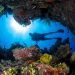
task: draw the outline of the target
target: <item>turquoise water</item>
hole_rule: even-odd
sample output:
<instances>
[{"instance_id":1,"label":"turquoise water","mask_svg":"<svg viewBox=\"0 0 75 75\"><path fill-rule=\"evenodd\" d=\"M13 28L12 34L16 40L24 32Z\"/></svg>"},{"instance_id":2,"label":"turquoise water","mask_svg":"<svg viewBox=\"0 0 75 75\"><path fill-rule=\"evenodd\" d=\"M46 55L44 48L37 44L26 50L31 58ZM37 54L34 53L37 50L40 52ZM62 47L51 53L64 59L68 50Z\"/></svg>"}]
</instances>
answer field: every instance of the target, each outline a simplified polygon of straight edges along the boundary
<instances>
[{"instance_id":1,"label":"turquoise water","mask_svg":"<svg viewBox=\"0 0 75 75\"><path fill-rule=\"evenodd\" d=\"M27 26L28 27L23 27L17 23L14 19L12 15L8 15L6 18L6 15L2 15L4 16L0 17L0 45L1 47L10 48L12 44L17 42L23 45L25 44L23 43L26 43L28 47L36 44L36 42L32 40L30 36L29 37L29 33L34 33L35 32L43 34L44 33L53 32L58 30L59 29L63 29L64 31L64 33L59 33L47 35L46 37L51 38L57 37L61 37L62 39L62 41L69 37L70 45L70 46L72 49L73 52L75 49L75 45L74 47L75 43L75 35L71 35L73 34L69 31L68 33L68 29L58 22L50 21L50 24L46 23L48 22L41 21L40 19L34 20L36 21L31 21L31 25ZM50 40L40 41L39 40L38 45L41 49L47 48L49 48L54 44L56 44L54 43L58 40L55 39Z\"/></svg>"}]
</instances>

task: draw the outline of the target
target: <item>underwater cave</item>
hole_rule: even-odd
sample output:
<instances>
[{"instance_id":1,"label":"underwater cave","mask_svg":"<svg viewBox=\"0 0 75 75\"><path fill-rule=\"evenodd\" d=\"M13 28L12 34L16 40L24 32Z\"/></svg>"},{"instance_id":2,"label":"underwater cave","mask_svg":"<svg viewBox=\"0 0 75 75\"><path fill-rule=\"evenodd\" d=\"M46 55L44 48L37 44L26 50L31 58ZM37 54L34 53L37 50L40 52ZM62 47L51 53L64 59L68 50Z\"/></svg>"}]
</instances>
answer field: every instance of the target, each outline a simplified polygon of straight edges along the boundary
<instances>
[{"instance_id":1,"label":"underwater cave","mask_svg":"<svg viewBox=\"0 0 75 75\"><path fill-rule=\"evenodd\" d=\"M74 68L75 62L75 23L75 14L74 16L75 8L75 4L74 6L75 1L73 0L72 1L68 0L29 0L21 0L21 2L18 1L20 0L10 0L4 1L6 0L1 0L0 3L0 75L75 75L75 66Z\"/></svg>"}]
</instances>

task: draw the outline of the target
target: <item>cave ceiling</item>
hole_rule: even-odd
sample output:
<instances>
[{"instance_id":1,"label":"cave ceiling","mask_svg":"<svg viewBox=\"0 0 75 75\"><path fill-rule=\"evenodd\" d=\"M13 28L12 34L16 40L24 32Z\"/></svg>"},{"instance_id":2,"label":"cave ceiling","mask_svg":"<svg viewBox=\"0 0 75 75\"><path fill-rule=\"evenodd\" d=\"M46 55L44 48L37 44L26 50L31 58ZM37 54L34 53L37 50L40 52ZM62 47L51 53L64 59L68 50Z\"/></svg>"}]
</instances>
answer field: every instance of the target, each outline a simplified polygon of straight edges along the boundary
<instances>
[{"instance_id":1,"label":"cave ceiling","mask_svg":"<svg viewBox=\"0 0 75 75\"><path fill-rule=\"evenodd\" d=\"M9 14L13 13L13 15L16 21L20 23L21 24L29 25L31 23L30 20L34 20L39 18L43 20L49 19L60 22L61 23L65 26L67 26L71 31L71 32L75 34L75 0L0 0L0 15L2 15L8 12Z\"/></svg>"}]
</instances>

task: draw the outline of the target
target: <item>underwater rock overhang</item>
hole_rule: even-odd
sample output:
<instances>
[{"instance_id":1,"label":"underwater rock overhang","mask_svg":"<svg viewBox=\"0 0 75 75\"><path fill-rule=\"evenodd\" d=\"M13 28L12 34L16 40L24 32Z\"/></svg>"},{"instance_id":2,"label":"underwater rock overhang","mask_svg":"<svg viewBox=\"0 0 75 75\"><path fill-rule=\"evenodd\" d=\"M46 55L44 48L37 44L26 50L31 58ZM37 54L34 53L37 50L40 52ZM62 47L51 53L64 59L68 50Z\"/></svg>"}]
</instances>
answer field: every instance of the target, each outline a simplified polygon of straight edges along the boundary
<instances>
[{"instance_id":1,"label":"underwater rock overhang","mask_svg":"<svg viewBox=\"0 0 75 75\"><path fill-rule=\"evenodd\" d=\"M71 31L71 32L75 34L75 24L74 26L75 22L75 13L74 15L75 11L75 0L34 0L36 1L32 0L20 0L22 1L16 0L11 1L13 0L6 0L8 1L1 0L0 3L2 7L3 5L4 9L0 13L3 13L3 11L5 12L7 12L5 11L10 12L9 8L10 9L14 12L13 13L15 20L21 24L25 24L28 25L30 24L30 20L34 20L38 18L42 19L46 19L45 20L50 18L52 20L57 21L63 24L63 25L68 27Z\"/></svg>"}]
</instances>

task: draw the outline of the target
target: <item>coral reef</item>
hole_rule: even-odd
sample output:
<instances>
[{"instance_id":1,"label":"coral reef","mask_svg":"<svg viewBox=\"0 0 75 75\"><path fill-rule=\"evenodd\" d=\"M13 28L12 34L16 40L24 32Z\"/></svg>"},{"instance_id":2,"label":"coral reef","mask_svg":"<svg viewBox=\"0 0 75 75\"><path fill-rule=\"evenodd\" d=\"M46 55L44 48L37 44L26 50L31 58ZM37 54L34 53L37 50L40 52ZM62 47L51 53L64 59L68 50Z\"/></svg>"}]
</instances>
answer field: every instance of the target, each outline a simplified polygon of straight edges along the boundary
<instances>
[{"instance_id":1,"label":"coral reef","mask_svg":"<svg viewBox=\"0 0 75 75\"><path fill-rule=\"evenodd\" d=\"M42 63L34 62L32 64L27 65L25 64L25 65L22 65L20 66L18 65L18 66L14 66L13 64L12 66L9 65L8 67L6 66L6 68L4 66L3 69L0 75L17 75L18 73L19 75L50 75L51 74L51 75L61 75L61 74L66 75L67 74L68 67L66 66L65 67L63 66L62 67L60 66L60 67L52 67L51 65L48 64L42 64ZM21 64L24 64L25 62ZM17 63L17 62L16 62ZM14 63L15 64L15 63ZM18 66L19 66L19 67Z\"/></svg>"},{"instance_id":2,"label":"coral reef","mask_svg":"<svg viewBox=\"0 0 75 75\"><path fill-rule=\"evenodd\" d=\"M64 60L61 60L63 61L58 60L59 61L57 64L57 59L56 58L60 59L64 58L65 59L67 56L69 52L68 52L70 48L69 47L67 43L66 45L62 46L59 47L56 54L59 54L60 54L59 57L56 55L55 57L55 53L53 56L53 54L49 54L45 53L44 54L40 53L40 51L37 47L33 46L29 48L17 48L13 49L13 55L15 58L15 60L14 61L8 60L1 60L0 63L0 75L69 75L67 74L71 75L74 75L75 73L74 74L75 69L73 63L74 65L73 61L74 63L73 58L74 60L74 52L69 59L70 60L69 62L70 64ZM67 54L64 54L66 56L61 55L64 53L63 52ZM72 67L73 69L71 72ZM61 51L61 50L65 50L63 51ZM59 53L59 49L60 51ZM53 62L55 63L52 63Z\"/></svg>"}]
</instances>

